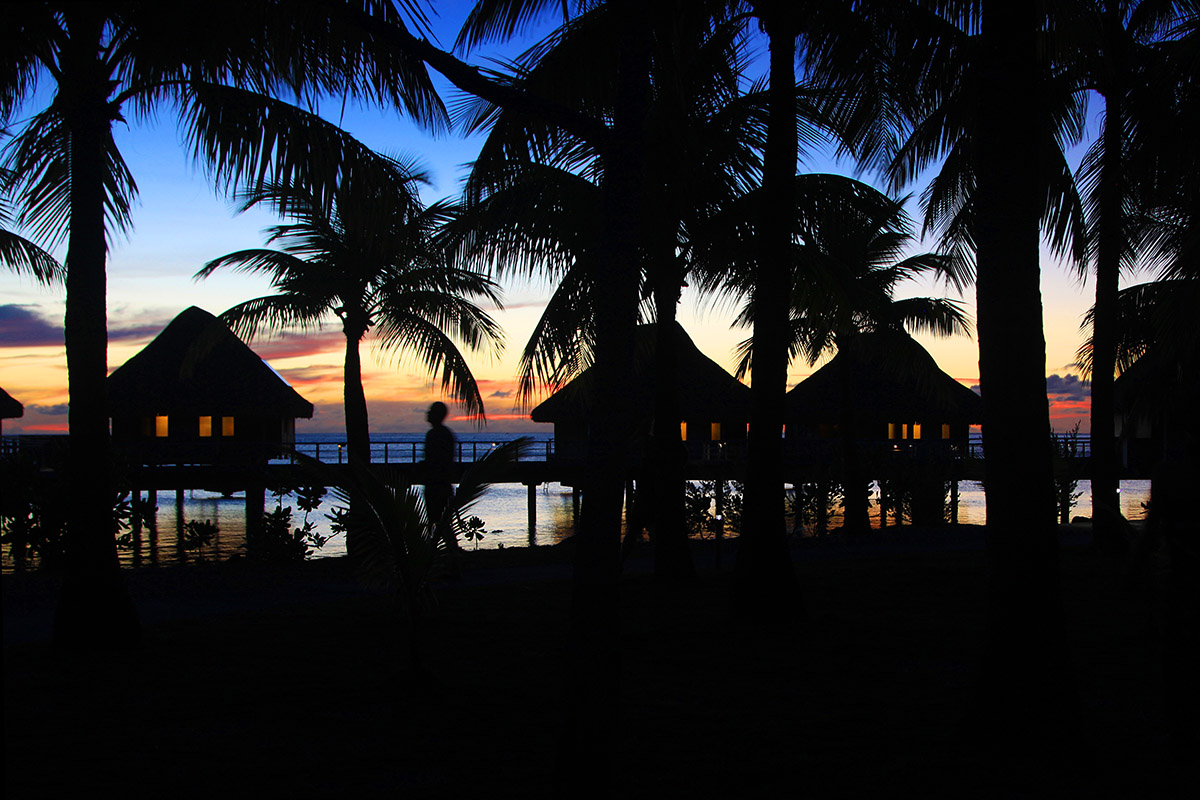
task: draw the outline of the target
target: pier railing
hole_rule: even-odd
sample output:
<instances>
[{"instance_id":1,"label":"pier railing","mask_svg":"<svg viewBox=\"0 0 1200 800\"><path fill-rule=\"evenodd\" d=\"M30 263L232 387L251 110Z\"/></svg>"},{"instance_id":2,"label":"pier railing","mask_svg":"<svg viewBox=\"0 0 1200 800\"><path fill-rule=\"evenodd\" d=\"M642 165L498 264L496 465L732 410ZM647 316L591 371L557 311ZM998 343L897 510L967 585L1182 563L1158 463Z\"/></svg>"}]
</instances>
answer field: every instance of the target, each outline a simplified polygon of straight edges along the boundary
<instances>
[{"instance_id":1,"label":"pier railing","mask_svg":"<svg viewBox=\"0 0 1200 800\"><path fill-rule=\"evenodd\" d=\"M289 463L296 460L292 454L300 454L328 464L348 464L347 443L338 441L273 444L233 442L156 442L116 445L117 456L124 454L132 461L150 464L193 464L262 461L265 457L272 463ZM26 453L38 460L65 456L68 438L60 435L20 435L0 437L0 455L7 456ZM416 464L424 460L424 444L419 441L395 442L371 442L370 461L375 464ZM699 462L742 461L745 457L745 442L686 442L689 460ZM552 439L533 442L518 459L524 462L543 462L584 458L583 443L565 443L560 447ZM474 463L502 444L492 441L458 441L455 461L462 463ZM817 455L807 452L823 443L810 442L802 444L785 444L785 448L792 460L812 460ZM973 433L966 445L956 455L972 459L984 459L982 436ZM1074 459L1087 459L1091 457L1090 437L1080 433L1074 440ZM865 449L889 449L899 443L859 439L859 446ZM1068 443L1070 434L1054 434L1058 444ZM916 443L907 441L906 447Z\"/></svg>"},{"instance_id":2,"label":"pier railing","mask_svg":"<svg viewBox=\"0 0 1200 800\"><path fill-rule=\"evenodd\" d=\"M385 442L371 442L370 449L370 461L374 464L414 464L424 461L424 444L420 442ZM300 442L282 446L286 449L280 453L280 460L288 460L293 452L329 464L348 463L347 445L345 441L327 442ZM457 441L455 461L459 463L474 463L500 446L504 442L468 441ZM527 462L550 461L554 455L553 440L536 441L519 456L518 460Z\"/></svg>"}]
</instances>

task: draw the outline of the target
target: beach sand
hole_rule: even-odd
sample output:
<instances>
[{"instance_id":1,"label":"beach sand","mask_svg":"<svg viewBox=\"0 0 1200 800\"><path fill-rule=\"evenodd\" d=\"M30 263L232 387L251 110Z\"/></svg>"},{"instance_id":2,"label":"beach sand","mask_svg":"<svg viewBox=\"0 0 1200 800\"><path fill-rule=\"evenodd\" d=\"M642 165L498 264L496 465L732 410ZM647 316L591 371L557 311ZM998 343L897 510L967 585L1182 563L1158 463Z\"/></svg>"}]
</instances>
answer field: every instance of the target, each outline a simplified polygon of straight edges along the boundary
<instances>
[{"instance_id":1,"label":"beach sand","mask_svg":"<svg viewBox=\"0 0 1200 800\"><path fill-rule=\"evenodd\" d=\"M68 659L49 657L45 639L54 599L54 580L43 575L3 576L5 785L6 798L124 795L154 797L547 797L560 724L570 547L465 553L462 580L436 586L437 606L426 619L424 651L434 679L417 684L401 670L399 630L388 593L362 585L344 558L276 568L237 563L130 572L129 585L145 623L146 647L136 652ZM1064 763L1059 753L1005 760L961 746L955 727L973 683L983 632L985 579L980 530L950 532L893 531L849 541L832 538L797 547L796 560L810 622L788 630L736 627L728 615L730 547L718 572L706 544L698 547L701 580L686 589L663 590L648 579L648 553L638 553L621 588L622 662L621 739L611 753L620 797L1169 797L1179 791L1179 773L1167 755L1153 644L1154 589L1127 589L1121 560L1093 554L1078 528L1065 531L1064 594L1088 731L1084 762Z\"/></svg>"}]
</instances>

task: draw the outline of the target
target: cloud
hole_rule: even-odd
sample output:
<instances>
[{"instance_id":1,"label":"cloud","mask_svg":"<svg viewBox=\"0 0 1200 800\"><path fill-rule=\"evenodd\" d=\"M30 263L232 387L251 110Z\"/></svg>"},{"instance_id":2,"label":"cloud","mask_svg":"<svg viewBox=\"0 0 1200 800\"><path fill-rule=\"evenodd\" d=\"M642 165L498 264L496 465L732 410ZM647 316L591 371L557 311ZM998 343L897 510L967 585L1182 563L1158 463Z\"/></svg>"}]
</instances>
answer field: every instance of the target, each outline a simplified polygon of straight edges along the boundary
<instances>
[{"instance_id":1,"label":"cloud","mask_svg":"<svg viewBox=\"0 0 1200 800\"><path fill-rule=\"evenodd\" d=\"M1055 374L1047 377L1047 394L1059 401L1071 400L1081 402L1088 400L1090 396L1090 387L1074 375L1059 375Z\"/></svg>"},{"instance_id":2,"label":"cloud","mask_svg":"<svg viewBox=\"0 0 1200 800\"><path fill-rule=\"evenodd\" d=\"M278 374L294 387L301 385L311 385L327 383L341 383L343 378L343 372L341 368L330 365L315 365L303 367L276 370Z\"/></svg>"},{"instance_id":3,"label":"cloud","mask_svg":"<svg viewBox=\"0 0 1200 800\"><path fill-rule=\"evenodd\" d=\"M60 404L46 405L32 404L25 407L26 413L48 416L60 416L68 414L69 406L65 403Z\"/></svg>"},{"instance_id":4,"label":"cloud","mask_svg":"<svg viewBox=\"0 0 1200 800\"><path fill-rule=\"evenodd\" d=\"M110 344L119 343L125 343L148 342L159 334L166 326L167 322L122 326L111 326L108 330L108 340Z\"/></svg>"},{"instance_id":5,"label":"cloud","mask_svg":"<svg viewBox=\"0 0 1200 800\"><path fill-rule=\"evenodd\" d=\"M513 395L513 390L497 390L488 395L489 398L493 398L506 399Z\"/></svg>"},{"instance_id":6,"label":"cloud","mask_svg":"<svg viewBox=\"0 0 1200 800\"><path fill-rule=\"evenodd\" d=\"M343 351L345 347L345 336L339 332L334 331L325 333L300 335L287 335L255 342L252 346L253 351L265 361L280 360L305 357L337 351Z\"/></svg>"},{"instance_id":7,"label":"cloud","mask_svg":"<svg viewBox=\"0 0 1200 800\"><path fill-rule=\"evenodd\" d=\"M64 343L64 335L62 325L46 320L28 306L8 304L0 306L0 347L62 347Z\"/></svg>"},{"instance_id":8,"label":"cloud","mask_svg":"<svg viewBox=\"0 0 1200 800\"><path fill-rule=\"evenodd\" d=\"M61 323L48 320L28 306L9 304L0 306L0 347L40 347L47 346L62 347L64 343L64 332ZM166 320L149 321L144 316L135 323L121 323L109 319L108 340L110 344L147 341L158 335L167 324Z\"/></svg>"}]
</instances>

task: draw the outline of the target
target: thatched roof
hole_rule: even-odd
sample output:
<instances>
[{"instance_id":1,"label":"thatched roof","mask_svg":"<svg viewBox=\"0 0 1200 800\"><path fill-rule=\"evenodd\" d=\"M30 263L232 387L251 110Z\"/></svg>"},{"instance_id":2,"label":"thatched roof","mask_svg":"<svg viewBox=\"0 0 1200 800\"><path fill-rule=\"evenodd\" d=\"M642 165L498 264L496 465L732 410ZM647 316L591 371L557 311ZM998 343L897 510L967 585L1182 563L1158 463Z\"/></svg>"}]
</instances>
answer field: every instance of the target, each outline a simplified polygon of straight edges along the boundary
<instances>
[{"instance_id":1,"label":"thatched roof","mask_svg":"<svg viewBox=\"0 0 1200 800\"><path fill-rule=\"evenodd\" d=\"M748 419L751 390L698 350L683 328L676 323L675 332L679 354L679 405L682 419L702 419L714 421ZM655 324L646 324L637 328L634 362L626 373L628 390L639 417L648 419L653 411L655 363ZM533 420L539 422L559 422L585 419L592 409L594 376L594 368L589 368L535 408L531 414Z\"/></svg>"},{"instance_id":2,"label":"thatched roof","mask_svg":"<svg viewBox=\"0 0 1200 800\"><path fill-rule=\"evenodd\" d=\"M8 394L7 392L0 388L0 419L17 418L22 417L24 412L23 405Z\"/></svg>"},{"instance_id":3,"label":"thatched roof","mask_svg":"<svg viewBox=\"0 0 1200 800\"><path fill-rule=\"evenodd\" d=\"M807 423L837 424L844 414L843 403L850 402L852 416L860 424L931 420L947 423L982 423L982 398L940 370L930 354L906 333L861 334L843 343L838 355L787 393L787 412L789 419L800 419Z\"/></svg>"},{"instance_id":4,"label":"thatched roof","mask_svg":"<svg viewBox=\"0 0 1200 800\"><path fill-rule=\"evenodd\" d=\"M1172 416L1180 419L1193 416L1200 403L1200 366L1195 358L1187 359L1165 355L1156 357L1154 353L1146 353L1126 370L1114 381L1114 399L1117 410L1127 415L1157 417Z\"/></svg>"},{"instance_id":5,"label":"thatched roof","mask_svg":"<svg viewBox=\"0 0 1200 800\"><path fill-rule=\"evenodd\" d=\"M216 317L198 307L190 307L181 313L147 346L108 377L110 413L156 414L169 413L196 413L222 415L271 415L312 418L314 406L303 398Z\"/></svg>"}]
</instances>

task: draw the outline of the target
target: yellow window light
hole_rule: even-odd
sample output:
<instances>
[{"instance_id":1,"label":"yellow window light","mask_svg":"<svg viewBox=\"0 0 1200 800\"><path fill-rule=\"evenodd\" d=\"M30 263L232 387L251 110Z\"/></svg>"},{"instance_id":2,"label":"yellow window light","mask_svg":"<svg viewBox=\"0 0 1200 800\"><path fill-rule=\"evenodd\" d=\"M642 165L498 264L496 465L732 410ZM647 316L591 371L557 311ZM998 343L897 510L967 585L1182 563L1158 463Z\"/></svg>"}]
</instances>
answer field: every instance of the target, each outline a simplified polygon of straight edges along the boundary
<instances>
[{"instance_id":1,"label":"yellow window light","mask_svg":"<svg viewBox=\"0 0 1200 800\"><path fill-rule=\"evenodd\" d=\"M680 436L682 441L687 441L687 422L680 422Z\"/></svg>"},{"instance_id":2,"label":"yellow window light","mask_svg":"<svg viewBox=\"0 0 1200 800\"><path fill-rule=\"evenodd\" d=\"M222 417L221 426L221 435L224 437L230 437L234 436L235 428L234 421L234 417L226 416Z\"/></svg>"},{"instance_id":3,"label":"yellow window light","mask_svg":"<svg viewBox=\"0 0 1200 800\"><path fill-rule=\"evenodd\" d=\"M212 436L212 416L200 416L198 426L198 435L202 438L208 438Z\"/></svg>"},{"instance_id":4,"label":"yellow window light","mask_svg":"<svg viewBox=\"0 0 1200 800\"><path fill-rule=\"evenodd\" d=\"M720 422L715 422L711 424L710 437L711 441L720 441L722 437L721 424Z\"/></svg>"},{"instance_id":5,"label":"yellow window light","mask_svg":"<svg viewBox=\"0 0 1200 800\"><path fill-rule=\"evenodd\" d=\"M166 415L157 415L155 418L155 436L159 438L166 438L169 434L169 417Z\"/></svg>"},{"instance_id":6,"label":"yellow window light","mask_svg":"<svg viewBox=\"0 0 1200 800\"><path fill-rule=\"evenodd\" d=\"M950 437L950 424L941 424L941 438L944 440L948 440Z\"/></svg>"}]
</instances>

